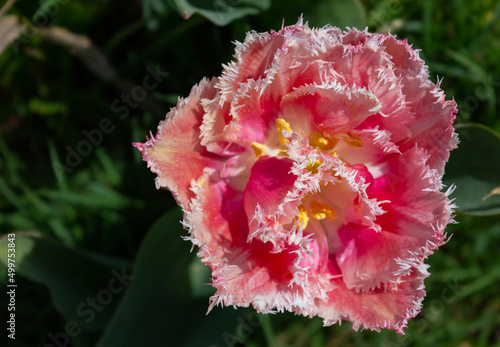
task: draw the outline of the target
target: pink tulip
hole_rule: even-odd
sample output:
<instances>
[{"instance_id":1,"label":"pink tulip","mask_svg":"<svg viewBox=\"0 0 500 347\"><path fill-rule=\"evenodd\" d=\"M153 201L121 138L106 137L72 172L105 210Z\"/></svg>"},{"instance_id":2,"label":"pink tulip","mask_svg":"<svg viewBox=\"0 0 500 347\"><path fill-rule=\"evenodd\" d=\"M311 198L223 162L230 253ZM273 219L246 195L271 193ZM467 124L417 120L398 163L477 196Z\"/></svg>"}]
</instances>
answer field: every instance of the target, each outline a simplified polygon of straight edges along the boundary
<instances>
[{"instance_id":1,"label":"pink tulip","mask_svg":"<svg viewBox=\"0 0 500 347\"><path fill-rule=\"evenodd\" d=\"M424 260L448 239L443 229L452 221L453 205L448 197L453 188L443 191L442 178L449 153L458 143L453 124L457 110L455 101L446 99L439 86L429 80L427 67L408 43L392 36L351 29L344 32L331 26L313 30L299 20L298 24L267 33L249 32L243 43L236 42L235 60L225 66L221 77L202 80L160 123L156 136L143 143L134 143L153 172L157 174L156 188L169 188L184 212L183 224L190 232L189 238L199 249L198 256L210 267L216 292L211 298L210 310L214 305L252 307L262 313L289 311L312 317L322 317L326 326L345 320L352 321L354 329L394 329L401 334L409 319L418 314L425 294L423 281L429 274Z\"/></svg>"}]
</instances>

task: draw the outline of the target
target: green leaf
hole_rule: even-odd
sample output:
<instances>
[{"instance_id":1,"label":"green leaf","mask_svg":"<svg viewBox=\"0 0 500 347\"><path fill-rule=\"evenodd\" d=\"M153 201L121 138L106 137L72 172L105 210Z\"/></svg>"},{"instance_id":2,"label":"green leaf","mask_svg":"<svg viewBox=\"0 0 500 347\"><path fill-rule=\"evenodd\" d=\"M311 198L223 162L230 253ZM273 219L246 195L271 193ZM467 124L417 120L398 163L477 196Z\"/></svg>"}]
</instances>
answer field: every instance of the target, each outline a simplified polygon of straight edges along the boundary
<instances>
[{"instance_id":1,"label":"green leaf","mask_svg":"<svg viewBox=\"0 0 500 347\"><path fill-rule=\"evenodd\" d=\"M269 8L270 4L270 0L173 0L179 13L186 19L195 13L198 13L217 25L223 26L228 24L234 20L248 15L257 14L262 11Z\"/></svg>"},{"instance_id":2,"label":"green leaf","mask_svg":"<svg viewBox=\"0 0 500 347\"><path fill-rule=\"evenodd\" d=\"M52 168L57 182L60 190L67 190L68 186L65 175L58 172L55 165L51 165ZM52 138L49 138L48 142L48 146L51 163L61 163L56 147Z\"/></svg>"},{"instance_id":3,"label":"green leaf","mask_svg":"<svg viewBox=\"0 0 500 347\"><path fill-rule=\"evenodd\" d=\"M159 14L157 15L162 16L167 13L167 9L164 0L142 0L142 13L145 20L146 26L149 30L154 31L158 29L160 23L158 18L154 17L154 14Z\"/></svg>"},{"instance_id":4,"label":"green leaf","mask_svg":"<svg viewBox=\"0 0 500 347\"><path fill-rule=\"evenodd\" d=\"M133 204L137 206L141 203L132 200L116 191L106 186L98 184L93 184L88 187L89 189L82 192L78 192L59 190L50 190L46 189L38 191L40 195L56 202L60 202L94 208L121 209L129 206Z\"/></svg>"},{"instance_id":5,"label":"green leaf","mask_svg":"<svg viewBox=\"0 0 500 347\"><path fill-rule=\"evenodd\" d=\"M104 170L105 175L110 184L114 186L119 186L122 182L122 177L119 171L116 166L116 165L106 151L101 148L96 148L96 155Z\"/></svg>"},{"instance_id":6,"label":"green leaf","mask_svg":"<svg viewBox=\"0 0 500 347\"><path fill-rule=\"evenodd\" d=\"M118 298L125 288L126 284L126 268L110 268L95 260L94 258L65 246L42 237L39 233L31 232L17 232L15 236L15 262L16 276L22 275L36 282L42 283L48 288L55 306L68 322L73 322L78 325L78 329L103 330L110 319L118 303ZM0 240L0 259L4 264L8 264L7 251L9 244L8 236L4 235Z\"/></svg>"},{"instance_id":7,"label":"green leaf","mask_svg":"<svg viewBox=\"0 0 500 347\"><path fill-rule=\"evenodd\" d=\"M203 315L203 319L195 325L190 328L188 319L184 318L183 323L187 325L184 327L185 331L184 342L179 346L184 347L215 346L238 346L238 343L245 343L257 329L260 329L262 324L260 320L261 315L247 308L240 308L236 309L229 307L223 309L215 308L210 312L208 316L205 316L206 308L208 303L207 300L199 300L188 307L199 315Z\"/></svg>"},{"instance_id":8,"label":"green leaf","mask_svg":"<svg viewBox=\"0 0 500 347\"><path fill-rule=\"evenodd\" d=\"M190 288L190 283L197 286L201 284L189 270L194 266L202 278L205 276L203 268L199 268L197 262L193 260L195 255L191 251L191 244L181 239L184 232L180 223L183 215L178 208L167 213L154 224L145 239L139 251L134 267L134 273L136 277L126 293L110 324L100 340L98 346L114 347L135 346L196 346L216 344L223 345L225 333L232 334L238 325L245 321L246 310L220 309L215 308L207 318L206 313L209 303L207 297L195 299L201 293ZM256 328L249 325L251 329Z\"/></svg>"},{"instance_id":9,"label":"green leaf","mask_svg":"<svg viewBox=\"0 0 500 347\"><path fill-rule=\"evenodd\" d=\"M49 101L42 99L38 98L34 98L30 100L29 106L29 110L33 112L38 113L42 115L46 115L65 114L68 112L68 108L65 102L57 102Z\"/></svg>"},{"instance_id":10,"label":"green leaf","mask_svg":"<svg viewBox=\"0 0 500 347\"><path fill-rule=\"evenodd\" d=\"M208 266L202 263L198 257L194 257L189 265L188 270L189 278L192 290L193 297L207 297L215 292L212 287L206 284L210 284L210 270Z\"/></svg>"},{"instance_id":11,"label":"green leaf","mask_svg":"<svg viewBox=\"0 0 500 347\"><path fill-rule=\"evenodd\" d=\"M456 202L459 211L475 215L483 215L500 214L500 160L500 136L491 129L485 126L478 124L465 124L457 126L456 130L459 135L460 143L458 149L451 152L450 160L447 164L444 178L444 182L448 187L452 184L456 184L456 189L452 196L456 198Z\"/></svg>"},{"instance_id":12,"label":"green leaf","mask_svg":"<svg viewBox=\"0 0 500 347\"><path fill-rule=\"evenodd\" d=\"M164 341L172 341L165 333L165 329L171 329L177 321L174 308L181 303L184 305L188 302L189 294L187 267L193 256L190 252L190 245L181 239L182 229L180 222L182 215L180 211L176 209L160 218L153 226L146 237L138 253L134 267L135 278L127 292L100 342L99 346L117 346L162 345Z\"/></svg>"},{"instance_id":13,"label":"green leaf","mask_svg":"<svg viewBox=\"0 0 500 347\"><path fill-rule=\"evenodd\" d=\"M58 0L44 0L40 1L39 2L40 6L36 12L34 14L32 18L35 22L36 23L40 25L42 23L43 19L48 18L54 17L57 13L54 9L59 9L59 3L62 1Z\"/></svg>"},{"instance_id":14,"label":"green leaf","mask_svg":"<svg viewBox=\"0 0 500 347\"><path fill-rule=\"evenodd\" d=\"M315 7L313 14L314 26L322 26L329 24L336 26L342 29L346 27L354 27L362 30L366 28L367 23L365 10L360 0L326 0L328 1L319 2Z\"/></svg>"}]
</instances>

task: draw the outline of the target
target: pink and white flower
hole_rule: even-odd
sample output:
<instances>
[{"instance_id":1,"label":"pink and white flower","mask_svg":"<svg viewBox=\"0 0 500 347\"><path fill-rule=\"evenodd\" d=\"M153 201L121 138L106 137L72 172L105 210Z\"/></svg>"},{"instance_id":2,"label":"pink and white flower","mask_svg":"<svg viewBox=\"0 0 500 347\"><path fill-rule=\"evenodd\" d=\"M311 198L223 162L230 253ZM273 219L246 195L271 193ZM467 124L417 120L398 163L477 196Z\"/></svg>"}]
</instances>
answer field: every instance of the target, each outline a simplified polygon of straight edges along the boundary
<instances>
[{"instance_id":1,"label":"pink and white flower","mask_svg":"<svg viewBox=\"0 0 500 347\"><path fill-rule=\"evenodd\" d=\"M151 170L157 174L156 188L168 188L184 211L184 224L203 262L210 267L216 292L211 298L210 308L216 305L252 307L263 313L285 310L308 316L321 316L326 326L344 320L352 321L354 328L380 329L387 328L402 333L407 321L418 313L425 294L423 280L429 275L424 260L446 241L445 226L451 222L453 205L448 198L451 188L444 192L441 180L449 153L459 143L452 127L457 110L455 101L446 100L440 87L429 80L427 67L407 42L386 34L374 34L354 29L345 31L329 26L319 29L310 28L300 20L297 24L267 33L249 32L243 43L236 43L235 61L225 66L221 77L203 80L161 121L156 135L144 143L135 143Z\"/></svg>"}]
</instances>

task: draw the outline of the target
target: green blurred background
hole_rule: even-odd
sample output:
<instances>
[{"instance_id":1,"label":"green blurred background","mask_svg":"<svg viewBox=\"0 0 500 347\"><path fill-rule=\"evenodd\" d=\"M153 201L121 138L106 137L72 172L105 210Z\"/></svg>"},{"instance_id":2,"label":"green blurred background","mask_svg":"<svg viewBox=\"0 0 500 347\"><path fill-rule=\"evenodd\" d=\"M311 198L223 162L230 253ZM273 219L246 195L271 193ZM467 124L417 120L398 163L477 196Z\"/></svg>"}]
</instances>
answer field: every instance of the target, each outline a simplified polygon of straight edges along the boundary
<instances>
[{"instance_id":1,"label":"green blurred background","mask_svg":"<svg viewBox=\"0 0 500 347\"><path fill-rule=\"evenodd\" d=\"M476 123L492 139L486 148L473 147L456 166L473 172L475 168L463 163L472 157L488 165L485 181L500 187L500 118L497 114L500 85L500 1L401 1L217 0L149 0L117 1L50 0L38 1L8 1L9 10L0 18L0 227L2 234L16 232L16 341L5 339L7 346L94 346L278 346L500 346L500 264L498 256L500 225L498 196L492 196L493 205L457 213L458 224L447 227L452 240L429 258L431 276L425 282L427 294L422 312L410 322L404 337L391 332L353 331L349 322L323 329L321 320L282 314L261 317L249 309L217 308L205 318L209 295L213 294L206 269L179 235L187 235L178 222L179 213L169 192L154 189L154 177L130 143L143 140L173 106L203 77L221 75L221 64L231 61L235 40L242 41L247 30L266 31L295 23L300 15L312 26L334 25L395 34L410 41L429 67L432 81L445 77L441 85L448 98L454 97L459 106L457 124ZM7 267L0 262L1 301L0 312L7 312ZM109 281L120 278L124 290L113 293ZM96 297L101 305L94 308L86 299ZM3 238L1 250L5 258L7 240ZM483 132L470 137L481 141ZM126 280L133 270L136 278ZM2 324L1 340L6 331Z\"/></svg>"}]
</instances>

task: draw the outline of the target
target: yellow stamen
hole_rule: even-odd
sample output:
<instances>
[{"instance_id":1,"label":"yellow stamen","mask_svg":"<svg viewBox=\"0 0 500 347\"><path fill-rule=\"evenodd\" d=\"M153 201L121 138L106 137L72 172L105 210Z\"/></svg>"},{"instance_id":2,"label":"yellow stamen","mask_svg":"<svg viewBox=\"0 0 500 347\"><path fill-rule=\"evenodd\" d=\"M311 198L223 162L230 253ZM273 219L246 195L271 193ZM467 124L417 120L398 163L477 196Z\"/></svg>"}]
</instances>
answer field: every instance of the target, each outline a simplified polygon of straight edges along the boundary
<instances>
[{"instance_id":1,"label":"yellow stamen","mask_svg":"<svg viewBox=\"0 0 500 347\"><path fill-rule=\"evenodd\" d=\"M317 174L318 172L318 167L323 163L318 159L316 159L314 163L308 163L306 168L308 168L306 169L314 174Z\"/></svg>"},{"instance_id":2,"label":"yellow stamen","mask_svg":"<svg viewBox=\"0 0 500 347\"><path fill-rule=\"evenodd\" d=\"M251 145L251 147L255 154L257 160L258 159L263 155L266 153L267 148L266 146L262 144L257 142L253 142Z\"/></svg>"},{"instance_id":3,"label":"yellow stamen","mask_svg":"<svg viewBox=\"0 0 500 347\"><path fill-rule=\"evenodd\" d=\"M278 118L276 121L276 126L278 131L280 143L284 145L290 142L290 141L283 136L282 132L285 130L291 133L292 131L290 124L286 121L284 119Z\"/></svg>"},{"instance_id":4,"label":"yellow stamen","mask_svg":"<svg viewBox=\"0 0 500 347\"><path fill-rule=\"evenodd\" d=\"M306 210L303 206L304 205L300 205L299 207L298 205L299 214L295 217L293 222L296 223L298 219L299 223L299 226L302 225L302 229L305 229L307 225L310 218L309 217Z\"/></svg>"},{"instance_id":5,"label":"yellow stamen","mask_svg":"<svg viewBox=\"0 0 500 347\"><path fill-rule=\"evenodd\" d=\"M347 132L348 138L343 140L350 146L353 147L359 147L357 148L363 147L363 141L358 137L349 132Z\"/></svg>"},{"instance_id":6,"label":"yellow stamen","mask_svg":"<svg viewBox=\"0 0 500 347\"><path fill-rule=\"evenodd\" d=\"M328 151L333 149L335 145L335 141L327 137L323 136L323 132L317 131L311 134L309 141L309 145L310 145L317 148L322 151Z\"/></svg>"},{"instance_id":7,"label":"yellow stamen","mask_svg":"<svg viewBox=\"0 0 500 347\"><path fill-rule=\"evenodd\" d=\"M316 220L321 220L327 218L331 220L334 220L337 216L334 209L329 206L328 205L319 203L315 201L311 201L309 208L312 218Z\"/></svg>"}]
</instances>

